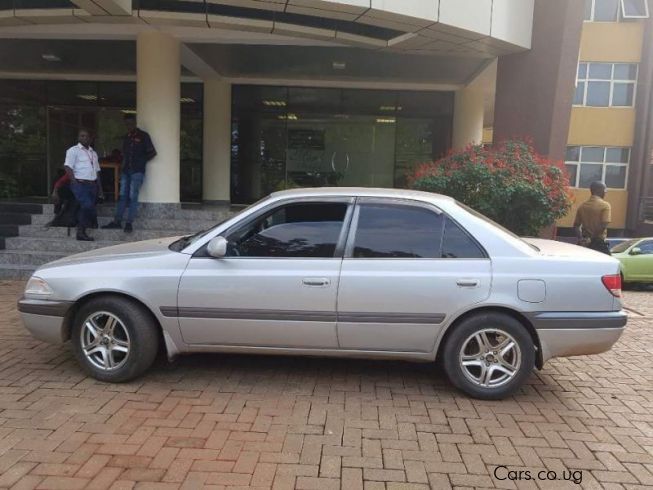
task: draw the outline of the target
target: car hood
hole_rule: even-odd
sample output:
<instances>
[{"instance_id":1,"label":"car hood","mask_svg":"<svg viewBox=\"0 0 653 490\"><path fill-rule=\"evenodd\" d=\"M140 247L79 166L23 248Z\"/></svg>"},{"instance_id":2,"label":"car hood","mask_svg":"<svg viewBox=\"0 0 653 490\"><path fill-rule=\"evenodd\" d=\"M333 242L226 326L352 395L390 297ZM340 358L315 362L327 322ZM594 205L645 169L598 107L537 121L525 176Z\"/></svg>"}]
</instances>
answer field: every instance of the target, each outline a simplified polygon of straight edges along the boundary
<instances>
[{"instance_id":1,"label":"car hood","mask_svg":"<svg viewBox=\"0 0 653 490\"><path fill-rule=\"evenodd\" d=\"M128 243L96 249L66 257L46 264L40 269L76 264L124 259L133 259L170 253L169 245L180 238L180 236L175 236Z\"/></svg>"}]
</instances>

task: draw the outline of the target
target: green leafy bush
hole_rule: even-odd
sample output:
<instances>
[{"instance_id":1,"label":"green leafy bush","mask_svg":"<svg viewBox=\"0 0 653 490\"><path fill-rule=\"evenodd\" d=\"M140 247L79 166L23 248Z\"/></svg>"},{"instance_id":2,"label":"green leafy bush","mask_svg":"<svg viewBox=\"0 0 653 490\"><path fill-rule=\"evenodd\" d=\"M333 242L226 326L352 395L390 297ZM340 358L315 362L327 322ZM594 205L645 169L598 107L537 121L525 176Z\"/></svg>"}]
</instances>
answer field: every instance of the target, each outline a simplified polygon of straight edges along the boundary
<instances>
[{"instance_id":1,"label":"green leafy bush","mask_svg":"<svg viewBox=\"0 0 653 490\"><path fill-rule=\"evenodd\" d=\"M459 151L454 151L436 162L426 163L416 167L408 178L410 188L449 195L520 235L537 235L539 231L555 222L569 211L571 203L567 173L562 162L556 162L538 154L528 142L517 140L509 140L492 145L473 145Z\"/></svg>"}]
</instances>

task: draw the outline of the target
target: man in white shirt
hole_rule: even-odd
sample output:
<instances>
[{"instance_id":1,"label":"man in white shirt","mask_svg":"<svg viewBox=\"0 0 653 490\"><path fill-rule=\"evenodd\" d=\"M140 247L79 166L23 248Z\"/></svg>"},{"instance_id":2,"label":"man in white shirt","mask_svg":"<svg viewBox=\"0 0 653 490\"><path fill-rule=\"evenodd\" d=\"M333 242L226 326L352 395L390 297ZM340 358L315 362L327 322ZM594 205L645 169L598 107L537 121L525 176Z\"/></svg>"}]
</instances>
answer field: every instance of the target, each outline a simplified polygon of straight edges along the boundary
<instances>
[{"instance_id":1,"label":"man in white shirt","mask_svg":"<svg viewBox=\"0 0 653 490\"><path fill-rule=\"evenodd\" d=\"M80 206L78 216L77 232L76 239L82 241L93 241L94 239L86 234L86 230L96 220L96 202L98 197L103 198L100 177L100 168L97 154L90 145L91 139L89 130L81 129L78 134L78 144L68 149L66 153L66 159L64 165L65 170L70 179L72 192Z\"/></svg>"}]
</instances>

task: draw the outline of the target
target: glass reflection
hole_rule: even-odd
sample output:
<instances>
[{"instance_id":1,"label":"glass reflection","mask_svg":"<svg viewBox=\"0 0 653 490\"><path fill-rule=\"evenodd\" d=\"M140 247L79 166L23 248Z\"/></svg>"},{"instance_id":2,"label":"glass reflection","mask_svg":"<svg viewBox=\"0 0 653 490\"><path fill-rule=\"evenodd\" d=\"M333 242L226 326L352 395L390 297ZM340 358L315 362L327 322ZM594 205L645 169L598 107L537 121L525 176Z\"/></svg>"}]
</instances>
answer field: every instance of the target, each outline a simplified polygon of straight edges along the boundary
<instances>
[{"instance_id":1,"label":"glass reflection","mask_svg":"<svg viewBox=\"0 0 653 490\"><path fill-rule=\"evenodd\" d=\"M356 186L389 187L406 185L406 175L414 166L444 154L450 148L453 99L450 92L399 92L395 91L280 87L234 86L232 102L232 203L249 203L270 192L286 188L320 186Z\"/></svg>"}]
</instances>

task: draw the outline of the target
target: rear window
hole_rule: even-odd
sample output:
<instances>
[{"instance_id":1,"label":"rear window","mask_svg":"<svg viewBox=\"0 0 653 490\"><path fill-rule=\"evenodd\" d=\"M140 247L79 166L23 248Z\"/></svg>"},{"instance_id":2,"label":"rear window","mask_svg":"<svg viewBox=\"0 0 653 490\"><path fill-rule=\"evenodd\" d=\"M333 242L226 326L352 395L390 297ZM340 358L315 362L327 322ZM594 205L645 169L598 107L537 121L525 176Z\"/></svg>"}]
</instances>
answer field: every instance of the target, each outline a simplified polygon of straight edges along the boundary
<instances>
[{"instance_id":1,"label":"rear window","mask_svg":"<svg viewBox=\"0 0 653 490\"><path fill-rule=\"evenodd\" d=\"M538 247L528 242L513 232L499 224L494 221L486 216L482 214L470 207L460 202L456 201L456 204L474 216L497 228L511 237L518 240L522 243L533 249L538 252L541 250Z\"/></svg>"}]
</instances>

